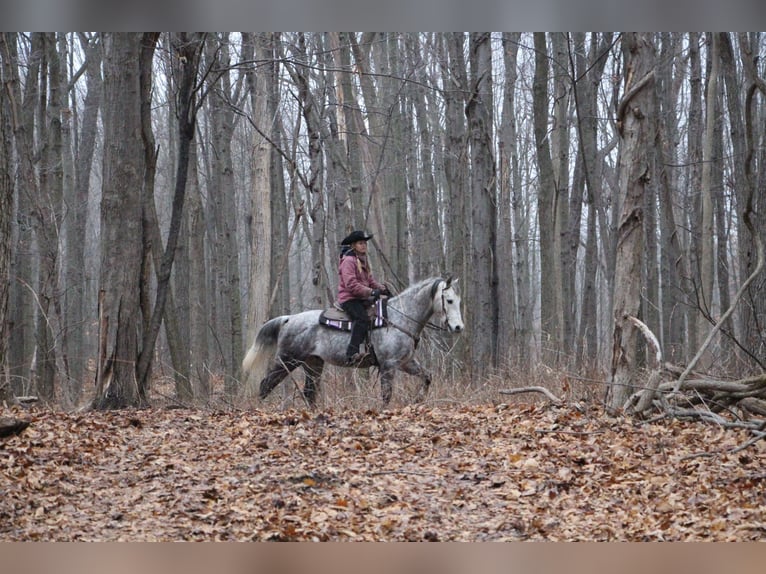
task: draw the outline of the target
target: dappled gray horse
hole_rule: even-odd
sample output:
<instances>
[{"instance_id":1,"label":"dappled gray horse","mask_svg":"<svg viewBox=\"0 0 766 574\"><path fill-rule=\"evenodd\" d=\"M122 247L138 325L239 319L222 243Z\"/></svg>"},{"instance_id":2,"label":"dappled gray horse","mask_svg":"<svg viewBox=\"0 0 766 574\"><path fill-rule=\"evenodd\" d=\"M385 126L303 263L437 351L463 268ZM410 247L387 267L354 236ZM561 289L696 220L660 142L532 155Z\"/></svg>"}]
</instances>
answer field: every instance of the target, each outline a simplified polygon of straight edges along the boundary
<instances>
[{"instance_id":1,"label":"dappled gray horse","mask_svg":"<svg viewBox=\"0 0 766 574\"><path fill-rule=\"evenodd\" d=\"M460 297L456 289L457 280L432 277L410 286L387 302L388 319L382 327L373 328L370 332L371 353L360 363L352 367L379 366L383 404L389 404L392 394L392 381L396 368L423 380L419 399L424 398L431 383L430 376L415 359L414 354L422 331L429 321L452 332L461 332L464 328L460 307ZM320 324L321 310L311 310L292 315L279 316L266 322L259 330L242 363L243 376L270 363L268 372L260 384L259 396L262 400L295 368L302 366L305 372L304 396L309 404L315 404L319 380L325 363L346 367L346 349L350 336L348 332L337 330Z\"/></svg>"}]
</instances>

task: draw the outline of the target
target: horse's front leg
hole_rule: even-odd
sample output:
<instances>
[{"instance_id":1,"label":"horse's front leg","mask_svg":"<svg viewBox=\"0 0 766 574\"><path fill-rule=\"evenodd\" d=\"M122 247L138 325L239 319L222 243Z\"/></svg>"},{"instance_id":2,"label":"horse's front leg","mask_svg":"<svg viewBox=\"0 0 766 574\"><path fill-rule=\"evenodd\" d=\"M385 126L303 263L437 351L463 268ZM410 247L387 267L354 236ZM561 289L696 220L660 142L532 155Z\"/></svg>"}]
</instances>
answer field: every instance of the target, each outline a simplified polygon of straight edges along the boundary
<instances>
[{"instance_id":1,"label":"horse's front leg","mask_svg":"<svg viewBox=\"0 0 766 574\"><path fill-rule=\"evenodd\" d=\"M389 404L392 397L393 382L394 372L394 368L388 367L381 367L380 371L381 389L381 393L383 405L386 406Z\"/></svg>"},{"instance_id":2,"label":"horse's front leg","mask_svg":"<svg viewBox=\"0 0 766 574\"><path fill-rule=\"evenodd\" d=\"M400 368L406 373L420 378L422 382L422 385L415 398L415 402L423 402L427 396L431 383L431 379L430 374L423 369L416 359L413 359L401 365Z\"/></svg>"}]
</instances>

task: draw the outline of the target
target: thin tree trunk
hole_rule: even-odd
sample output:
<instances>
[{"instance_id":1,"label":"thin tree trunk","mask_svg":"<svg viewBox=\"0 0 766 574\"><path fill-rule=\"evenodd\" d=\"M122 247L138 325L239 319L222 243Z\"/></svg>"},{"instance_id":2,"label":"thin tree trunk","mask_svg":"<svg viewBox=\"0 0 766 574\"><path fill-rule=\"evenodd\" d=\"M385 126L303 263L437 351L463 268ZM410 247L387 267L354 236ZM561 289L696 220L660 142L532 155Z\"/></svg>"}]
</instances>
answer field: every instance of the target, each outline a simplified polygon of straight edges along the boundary
<instances>
[{"instance_id":1,"label":"thin tree trunk","mask_svg":"<svg viewBox=\"0 0 766 574\"><path fill-rule=\"evenodd\" d=\"M710 330L711 326L709 320L713 307L714 265L714 215L712 167L716 116L717 82L719 63L717 34L711 34L712 39L709 58L711 63L710 72L707 84L706 99L705 128L702 155L701 197L700 246L700 285L698 301L700 312L696 314L697 326L697 340L695 346L699 348ZM702 361L702 369L710 367L711 355L706 355Z\"/></svg>"},{"instance_id":2,"label":"thin tree trunk","mask_svg":"<svg viewBox=\"0 0 766 574\"><path fill-rule=\"evenodd\" d=\"M8 375L7 351L8 347L8 308L10 279L9 272L11 265L11 225L14 189L12 174L12 162L13 154L12 129L9 106L0 105L0 404L7 402L11 397L10 381ZM5 92L6 80L6 69L0 68L1 95L0 99L4 100L10 96ZM0 51L4 58L5 53ZM5 39L0 39L1 44Z\"/></svg>"},{"instance_id":3,"label":"thin tree trunk","mask_svg":"<svg viewBox=\"0 0 766 574\"><path fill-rule=\"evenodd\" d=\"M702 69L699 45L700 41L700 33L692 32L689 36L689 71L690 77L688 145L689 185L687 189L686 207L687 221L683 222L686 229L692 230L686 243L690 274L687 279L692 283L694 290L691 294L692 299L686 302L694 307L700 303L699 283L700 259L700 247L701 201L697 190L701 190L703 123L702 98ZM689 315L687 346L684 361L693 354L693 350L697 347L699 322L693 312Z\"/></svg>"},{"instance_id":4,"label":"thin tree trunk","mask_svg":"<svg viewBox=\"0 0 766 574\"><path fill-rule=\"evenodd\" d=\"M471 335L471 372L473 381L488 373L490 368L496 366L498 317L497 312L497 262L496 171L492 143L493 115L491 41L490 33L471 33L469 50L471 67L471 95L466 107L471 147L471 225L472 233L470 246L472 279L469 293L472 301L472 312L468 317Z\"/></svg>"},{"instance_id":5,"label":"thin tree trunk","mask_svg":"<svg viewBox=\"0 0 766 574\"><path fill-rule=\"evenodd\" d=\"M518 312L516 305L516 282L514 274L516 260L513 247L513 224L511 211L513 192L519 185L519 169L515 103L518 53L519 47L520 33L503 33L503 58L505 71L502 116L499 137L499 184L498 219L498 250L506 256L497 258L499 283L498 288L498 360L501 365L508 365L527 354L519 351L518 336L519 331Z\"/></svg>"},{"instance_id":6,"label":"thin tree trunk","mask_svg":"<svg viewBox=\"0 0 766 574\"><path fill-rule=\"evenodd\" d=\"M166 245L157 274L157 292L148 331L144 332L142 348L137 367L137 378L141 388L147 388L149 383L148 378L155 345L166 309L170 288L170 279L181 227L186 191L191 142L194 136L196 125L196 105L194 88L200 53L200 38L180 33L175 48L179 53L184 66L178 93L179 149L171 218ZM153 35L145 38L142 48L146 50L152 49L159 35ZM181 396L187 398L191 393L187 374L181 387ZM151 59L145 61L150 65Z\"/></svg>"},{"instance_id":7,"label":"thin tree trunk","mask_svg":"<svg viewBox=\"0 0 766 574\"><path fill-rule=\"evenodd\" d=\"M534 33L535 67L533 90L534 128L536 147L536 156L539 173L538 212L538 225L540 241L541 282L540 293L542 342L543 350L542 357L545 362L555 364L560 351L561 331L561 317L558 312L560 308L557 263L559 259L557 252L559 243L556 238L556 183L548 127L549 108L548 101L549 59L545 33Z\"/></svg>"},{"instance_id":8,"label":"thin tree trunk","mask_svg":"<svg viewBox=\"0 0 766 574\"><path fill-rule=\"evenodd\" d=\"M568 68L566 37L563 32L551 33L552 56L556 66L553 76L554 90L554 101L553 108L554 122L550 138L553 143L551 152L554 170L554 224L553 237L554 247L553 258L554 282L556 307L555 311L559 324L559 332L552 342L557 353L563 353L571 347L575 316L573 304L574 281L576 264L576 253L579 242L579 214L581 210L581 198L573 199L571 203L576 203L576 220L570 229L569 218L570 203L569 192L569 102L570 80L565 72ZM572 256L572 243L574 247L574 256Z\"/></svg>"},{"instance_id":9,"label":"thin tree trunk","mask_svg":"<svg viewBox=\"0 0 766 574\"><path fill-rule=\"evenodd\" d=\"M192 140L189 150L189 172L187 185L189 230L188 240L189 260L189 328L190 354L190 374L192 378L193 394L203 400L210 399L210 370L208 333L210 329L208 295L208 271L205 261L205 216L202 203L197 166L197 144Z\"/></svg>"}]
</instances>

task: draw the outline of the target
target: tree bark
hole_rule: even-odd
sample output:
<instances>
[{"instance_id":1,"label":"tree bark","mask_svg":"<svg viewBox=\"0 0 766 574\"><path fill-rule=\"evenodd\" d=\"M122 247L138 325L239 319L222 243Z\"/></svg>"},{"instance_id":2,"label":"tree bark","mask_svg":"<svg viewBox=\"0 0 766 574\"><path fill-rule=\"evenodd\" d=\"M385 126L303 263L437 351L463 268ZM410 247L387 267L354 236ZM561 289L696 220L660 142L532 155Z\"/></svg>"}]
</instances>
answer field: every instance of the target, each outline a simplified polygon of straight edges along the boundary
<instances>
[{"instance_id":1,"label":"tree bark","mask_svg":"<svg viewBox=\"0 0 766 574\"><path fill-rule=\"evenodd\" d=\"M249 69L246 73L254 123L258 126L252 146L253 181L250 193L250 205L252 216L252 229L250 251L249 303L248 318L248 341L252 340L256 331L270 316L270 294L274 287L271 262L273 254L279 261L288 256L284 251L275 252L272 247L272 237L274 233L272 222L272 189L270 168L271 164L271 147L268 142L273 138L272 124L273 120L269 113L268 102L269 93L266 74L256 75L254 69ZM245 38L248 51L252 52L258 60L262 61L265 57L265 48L254 36L248 34ZM287 225L287 221L276 221L276 225Z\"/></svg>"},{"instance_id":2,"label":"tree bark","mask_svg":"<svg viewBox=\"0 0 766 574\"><path fill-rule=\"evenodd\" d=\"M11 262L11 220L13 213L13 202L14 188L12 174L12 165L13 149L11 120L8 106L0 104L0 405L8 401L11 396L11 389L8 374L7 352L8 348L8 308L10 280L9 273ZM2 83L1 100L5 100L10 96L5 92L6 82L6 69L0 69L0 79ZM0 51L4 58L6 53Z\"/></svg>"},{"instance_id":3,"label":"tree bark","mask_svg":"<svg viewBox=\"0 0 766 574\"><path fill-rule=\"evenodd\" d=\"M103 35L104 49L104 149L101 218L101 253L99 321L100 341L98 358L97 387L93 405L97 409L115 409L140 406L147 403L145 389L139 385L136 368L139 350L139 273L142 257L142 207L141 194L144 170L144 153L141 134L140 87L140 60L143 38L142 33L107 33Z\"/></svg>"},{"instance_id":4,"label":"tree bark","mask_svg":"<svg viewBox=\"0 0 766 574\"><path fill-rule=\"evenodd\" d=\"M505 366L519 362L517 358L526 356L520 341L520 326L516 302L517 298L515 267L518 261L518 253L514 253L514 231L512 207L513 197L520 185L515 100L518 56L520 33L503 33L503 59L505 71L502 113L502 119L498 136L499 152L498 248L499 252L506 255L497 258L499 283L498 288L498 363Z\"/></svg>"},{"instance_id":5,"label":"tree bark","mask_svg":"<svg viewBox=\"0 0 766 574\"><path fill-rule=\"evenodd\" d=\"M468 317L471 340L471 373L474 381L485 375L497 363L497 332L498 326L497 303L497 261L496 169L492 142L493 114L491 50L490 33L472 33L470 37L471 89L466 111L469 128L471 159L471 227L472 231L470 247L472 279L469 292L472 303L472 312Z\"/></svg>"},{"instance_id":6,"label":"tree bark","mask_svg":"<svg viewBox=\"0 0 766 574\"><path fill-rule=\"evenodd\" d=\"M39 95L39 78L41 61L43 56L42 35L38 33L32 35L26 65L27 72L22 95L18 47L19 35L15 33L3 33L1 42L4 89L7 99L17 158L17 204L12 233L15 237L15 243L11 251L11 275L16 279L10 284L9 321L9 345L8 358L12 392L17 395L29 394L34 379L36 366L34 359L35 350L34 329L36 312L33 287L35 274L33 269L34 253L33 202L37 195L36 161L32 137L35 132L35 108Z\"/></svg>"},{"instance_id":7,"label":"tree bark","mask_svg":"<svg viewBox=\"0 0 766 574\"><path fill-rule=\"evenodd\" d=\"M86 281L88 274L86 266L86 227L90 189L90 179L94 161L96 140L98 132L98 117L101 104L102 85L101 68L101 43L97 34L79 33L80 47L84 55L86 90L80 115L80 126L77 136L77 145L75 149L73 198L69 201L66 232L67 239L64 266L64 273L66 289L64 296L66 332L63 343L70 367L70 400L75 404L79 401L86 376L87 357L94 347L86 344L85 332L87 320L93 314L87 312L86 299Z\"/></svg>"},{"instance_id":8,"label":"tree bark","mask_svg":"<svg viewBox=\"0 0 766 574\"><path fill-rule=\"evenodd\" d=\"M624 36L623 45L626 61L624 93L617 110L617 118L622 144L620 155L620 177L621 209L619 219L615 268L613 317L614 321L612 363L610 371L610 398L608 406L612 412L622 408L631 392L636 374L636 358L637 330L629 318L638 316L641 299L641 272L644 242L643 231L645 196L649 173L647 150L649 143L654 141L653 130L654 99L653 94L655 55L651 37L647 34L630 33Z\"/></svg>"},{"instance_id":9,"label":"tree bark","mask_svg":"<svg viewBox=\"0 0 766 574\"><path fill-rule=\"evenodd\" d=\"M166 245L162 256L156 258L157 292L148 328L144 331L142 347L137 367L137 377L141 388L148 388L150 371L155 345L164 316L166 323L166 329L176 369L180 376L176 381L180 399L188 399L191 394L188 372L188 364L180 365L183 359L179 358L177 325L174 320L174 309L167 310L166 303L171 298L170 287L170 278L182 223L189 163L189 151L196 127L196 101L194 89L199 58L201 39L180 34L174 47L179 52L183 67L178 93L178 120L179 146L171 218ZM146 34L142 47L142 62L151 67L151 60L146 53L154 50L158 35ZM153 236L153 243L160 242L155 248L159 251L161 244L155 215L152 230L144 230ZM146 89L151 82L151 76L144 68L143 72L144 102L149 93ZM148 209L151 216L153 206L144 200L144 210Z\"/></svg>"},{"instance_id":10,"label":"tree bark","mask_svg":"<svg viewBox=\"0 0 766 574\"><path fill-rule=\"evenodd\" d=\"M533 88L534 132L536 147L536 159L539 172L538 212L538 230L540 241L540 299L543 358L543 362L555 364L561 348L561 317L558 312L560 308L559 294L560 276L557 272L558 251L556 211L556 183L552 158L548 125L549 109L548 97L549 59L545 33L534 33L535 67Z\"/></svg>"},{"instance_id":11,"label":"tree bark","mask_svg":"<svg viewBox=\"0 0 766 574\"><path fill-rule=\"evenodd\" d=\"M707 85L705 102L706 106L704 136L702 154L701 194L700 231L700 258L699 263L700 285L698 292L699 311L696 315L697 327L697 340L695 346L699 347L711 328L710 319L713 309L714 267L714 212L712 167L716 117L717 82L719 63L717 34L711 34L710 59L711 65ZM702 360L704 370L710 366L711 357L707 354Z\"/></svg>"}]
</instances>

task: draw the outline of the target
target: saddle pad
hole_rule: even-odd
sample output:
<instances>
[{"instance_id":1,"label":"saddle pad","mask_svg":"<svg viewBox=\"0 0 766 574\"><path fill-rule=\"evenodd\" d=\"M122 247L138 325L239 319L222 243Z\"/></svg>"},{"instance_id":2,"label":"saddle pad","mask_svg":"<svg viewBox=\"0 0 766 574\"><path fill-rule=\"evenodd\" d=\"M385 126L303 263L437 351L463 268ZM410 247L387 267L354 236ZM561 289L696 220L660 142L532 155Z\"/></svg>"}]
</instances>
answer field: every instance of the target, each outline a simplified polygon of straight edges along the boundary
<instances>
[{"instance_id":1,"label":"saddle pad","mask_svg":"<svg viewBox=\"0 0 766 574\"><path fill-rule=\"evenodd\" d=\"M319 321L320 324L335 329L346 331L350 331L353 323L348 314L344 311L335 306L326 309L320 314ZM382 298L375 301L375 304L369 308L368 312L371 322L371 328L376 328L384 326L387 318L387 300Z\"/></svg>"}]
</instances>

